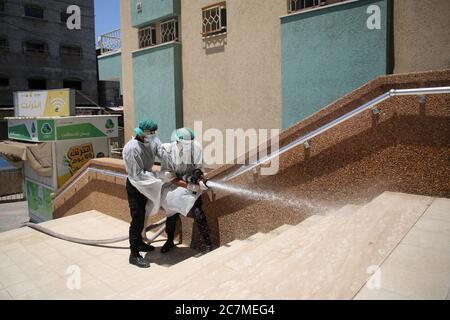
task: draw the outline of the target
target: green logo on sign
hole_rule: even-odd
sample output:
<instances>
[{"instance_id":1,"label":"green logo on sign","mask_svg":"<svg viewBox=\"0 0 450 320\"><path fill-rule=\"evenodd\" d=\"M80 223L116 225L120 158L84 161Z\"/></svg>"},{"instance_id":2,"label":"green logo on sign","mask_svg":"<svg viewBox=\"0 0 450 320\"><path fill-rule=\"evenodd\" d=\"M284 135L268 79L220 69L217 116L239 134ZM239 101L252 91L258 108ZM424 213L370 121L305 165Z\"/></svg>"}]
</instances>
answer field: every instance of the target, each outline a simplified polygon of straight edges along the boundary
<instances>
[{"instance_id":1,"label":"green logo on sign","mask_svg":"<svg viewBox=\"0 0 450 320\"><path fill-rule=\"evenodd\" d=\"M49 123L45 123L42 125L41 132L41 133L47 135L52 133L52 128Z\"/></svg>"},{"instance_id":2,"label":"green logo on sign","mask_svg":"<svg viewBox=\"0 0 450 320\"><path fill-rule=\"evenodd\" d=\"M106 122L105 127L107 129L113 129L114 127L114 121L113 123L112 119L108 119Z\"/></svg>"}]
</instances>

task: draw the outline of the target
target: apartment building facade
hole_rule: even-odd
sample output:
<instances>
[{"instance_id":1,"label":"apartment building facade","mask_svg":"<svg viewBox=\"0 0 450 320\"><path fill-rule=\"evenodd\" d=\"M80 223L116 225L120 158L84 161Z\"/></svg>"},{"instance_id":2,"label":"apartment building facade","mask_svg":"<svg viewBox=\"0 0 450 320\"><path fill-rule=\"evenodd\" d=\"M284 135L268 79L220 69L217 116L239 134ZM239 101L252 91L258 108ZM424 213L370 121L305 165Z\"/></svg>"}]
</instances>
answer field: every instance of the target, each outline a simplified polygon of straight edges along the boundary
<instances>
[{"instance_id":1,"label":"apartment building facade","mask_svg":"<svg viewBox=\"0 0 450 320\"><path fill-rule=\"evenodd\" d=\"M94 0L0 0L0 107L13 107L13 91L38 90L65 88L72 88L78 90L76 98L77 105L94 105L98 102L97 81L97 66L95 44ZM81 29L69 29L66 22L70 15L66 9L73 4L80 7Z\"/></svg>"},{"instance_id":2,"label":"apartment building facade","mask_svg":"<svg viewBox=\"0 0 450 320\"><path fill-rule=\"evenodd\" d=\"M376 77L384 74L445 69L450 68L450 51L449 26L450 2L445 0L346 0L342 1L296 0L221 1L201 0L121 0L121 50L114 55L102 57L103 67L108 70L108 58L119 60L122 68L120 76L124 98L125 133L128 138L136 124L144 117L154 117L160 124L160 134L163 140L168 140L173 129L182 126L194 126L194 121L202 120L204 130L214 128L222 131L235 128L287 128Z\"/></svg>"}]
</instances>

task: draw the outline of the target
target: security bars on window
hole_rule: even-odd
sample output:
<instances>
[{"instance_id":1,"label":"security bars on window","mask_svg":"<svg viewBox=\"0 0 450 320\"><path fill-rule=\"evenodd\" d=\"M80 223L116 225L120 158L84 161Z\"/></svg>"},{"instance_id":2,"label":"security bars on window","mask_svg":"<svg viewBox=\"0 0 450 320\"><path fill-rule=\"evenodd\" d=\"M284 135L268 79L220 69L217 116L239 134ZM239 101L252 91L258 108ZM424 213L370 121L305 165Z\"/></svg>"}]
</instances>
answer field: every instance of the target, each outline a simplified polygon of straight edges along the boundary
<instances>
[{"instance_id":1,"label":"security bars on window","mask_svg":"<svg viewBox=\"0 0 450 320\"><path fill-rule=\"evenodd\" d=\"M0 38L0 52L5 52L9 50L8 39L4 38Z\"/></svg>"},{"instance_id":2,"label":"security bars on window","mask_svg":"<svg viewBox=\"0 0 450 320\"><path fill-rule=\"evenodd\" d=\"M121 38L120 29L118 29L113 31L100 35L100 37L98 45L101 51L101 54L103 54L117 51L121 49Z\"/></svg>"},{"instance_id":3,"label":"security bars on window","mask_svg":"<svg viewBox=\"0 0 450 320\"><path fill-rule=\"evenodd\" d=\"M139 30L138 34L139 44L139 48L144 48L152 46L156 44L155 33L155 28L152 26L148 26L150 27L143 28Z\"/></svg>"},{"instance_id":4,"label":"security bars on window","mask_svg":"<svg viewBox=\"0 0 450 320\"><path fill-rule=\"evenodd\" d=\"M226 32L226 25L227 27L226 18L226 4L227 3L223 2L218 4L206 7L202 9L202 33L203 37L222 33Z\"/></svg>"},{"instance_id":5,"label":"security bars on window","mask_svg":"<svg viewBox=\"0 0 450 320\"><path fill-rule=\"evenodd\" d=\"M175 19L173 19L168 21L161 23L160 27L161 29L161 43L164 43L178 40L178 21Z\"/></svg>"},{"instance_id":6,"label":"security bars on window","mask_svg":"<svg viewBox=\"0 0 450 320\"><path fill-rule=\"evenodd\" d=\"M317 6L326 5L326 1L322 0L288 0L288 11L289 13L298 11L304 9Z\"/></svg>"}]
</instances>

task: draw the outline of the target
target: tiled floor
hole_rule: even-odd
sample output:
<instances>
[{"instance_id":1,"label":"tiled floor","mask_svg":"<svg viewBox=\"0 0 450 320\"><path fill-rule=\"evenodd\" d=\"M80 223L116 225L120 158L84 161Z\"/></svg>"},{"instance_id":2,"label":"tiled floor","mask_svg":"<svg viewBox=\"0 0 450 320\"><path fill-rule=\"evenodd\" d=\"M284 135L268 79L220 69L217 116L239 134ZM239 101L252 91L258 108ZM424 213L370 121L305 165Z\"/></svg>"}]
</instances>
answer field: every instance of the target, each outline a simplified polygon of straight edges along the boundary
<instances>
[{"instance_id":1,"label":"tiled floor","mask_svg":"<svg viewBox=\"0 0 450 320\"><path fill-rule=\"evenodd\" d=\"M348 214L314 217L297 226L284 226L268 234L257 234L247 240L233 242L199 259L191 257L198 252L181 245L168 255L159 254L159 249L145 256L151 263L150 269L140 269L128 264L128 241L116 244L118 249L80 245L56 239L27 228L0 233L0 299L115 299L212 298L221 299L283 297L381 299L450 299L450 199L442 199L387 193L365 206L358 208L343 207ZM126 235L129 227L127 223L95 211L46 222L46 226L57 232L87 239L104 239ZM375 263L381 265L375 289L364 286L367 277L366 266ZM347 288L355 286L355 292L362 288L355 297ZM159 247L162 241L154 243Z\"/></svg>"},{"instance_id":2,"label":"tiled floor","mask_svg":"<svg viewBox=\"0 0 450 320\"><path fill-rule=\"evenodd\" d=\"M80 245L52 238L48 236L28 228L24 228L6 232L0 234L0 299L107 299L111 298L135 285L150 283L150 279L157 273L164 272L172 265L198 253L186 247L178 247L172 254L161 255L158 250L147 255L152 267L142 270L130 265L128 261L129 250L127 241L116 244L120 249L104 248ZM45 223L54 231L69 235L91 239L103 239L126 235L129 227L127 223L95 211L85 213ZM154 246L161 246L164 242L156 242ZM80 288L76 288L79 282Z\"/></svg>"},{"instance_id":3,"label":"tiled floor","mask_svg":"<svg viewBox=\"0 0 450 320\"><path fill-rule=\"evenodd\" d=\"M380 269L380 278L381 290L370 290L366 285L356 297L358 299L375 299L382 298L385 292L389 292L389 297L404 297L410 299L432 299L443 300L448 299L450 287L450 199L435 199L429 208L382 265Z\"/></svg>"}]
</instances>

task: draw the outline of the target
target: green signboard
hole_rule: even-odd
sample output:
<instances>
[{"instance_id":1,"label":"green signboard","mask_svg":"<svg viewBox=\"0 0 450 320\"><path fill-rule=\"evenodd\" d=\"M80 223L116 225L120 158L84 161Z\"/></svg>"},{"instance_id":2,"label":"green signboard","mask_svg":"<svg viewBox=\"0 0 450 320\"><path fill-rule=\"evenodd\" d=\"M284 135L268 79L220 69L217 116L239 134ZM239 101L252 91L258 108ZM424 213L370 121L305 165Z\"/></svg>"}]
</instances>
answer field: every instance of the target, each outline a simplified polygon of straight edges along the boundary
<instances>
[{"instance_id":1,"label":"green signboard","mask_svg":"<svg viewBox=\"0 0 450 320\"><path fill-rule=\"evenodd\" d=\"M53 213L51 196L52 190L42 185L26 179L26 185L28 206L30 213L38 217L40 220L44 221L53 220Z\"/></svg>"}]
</instances>

